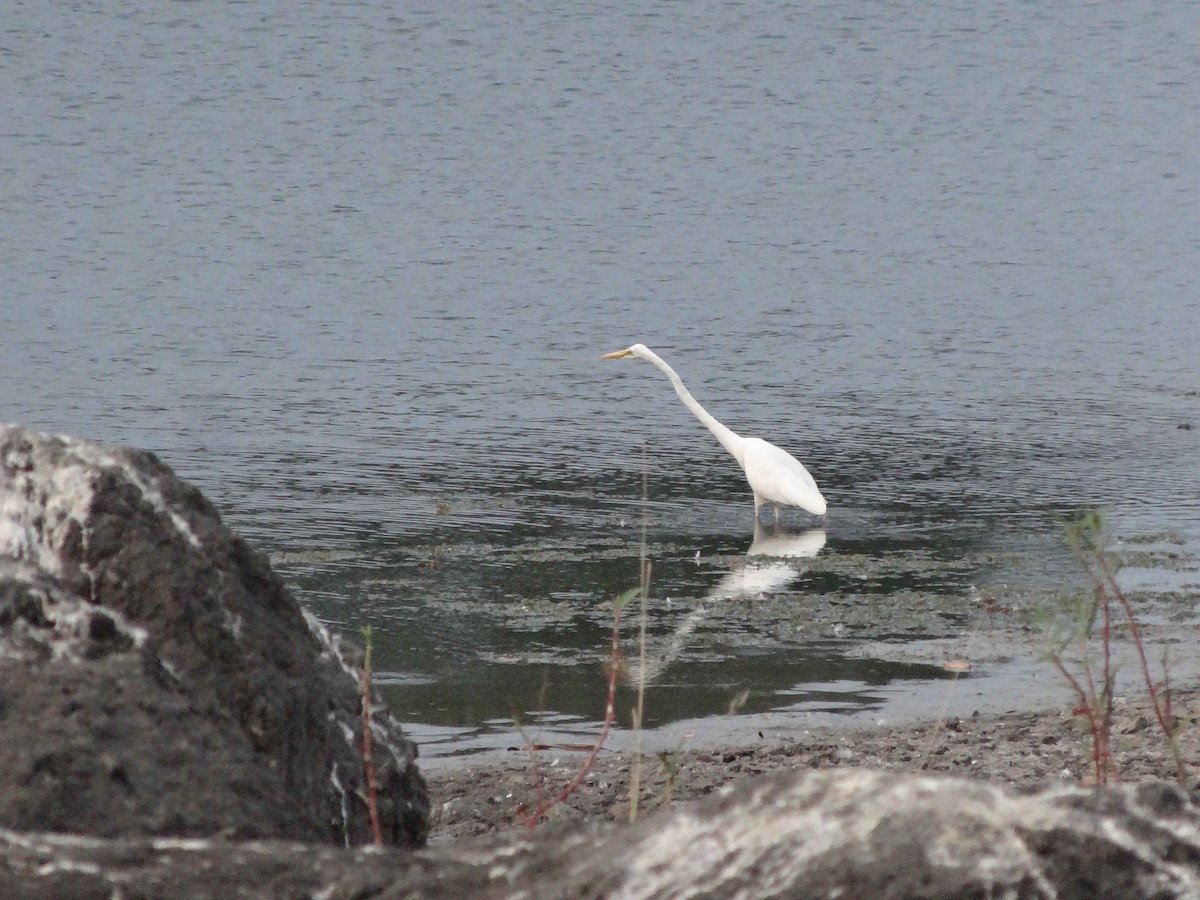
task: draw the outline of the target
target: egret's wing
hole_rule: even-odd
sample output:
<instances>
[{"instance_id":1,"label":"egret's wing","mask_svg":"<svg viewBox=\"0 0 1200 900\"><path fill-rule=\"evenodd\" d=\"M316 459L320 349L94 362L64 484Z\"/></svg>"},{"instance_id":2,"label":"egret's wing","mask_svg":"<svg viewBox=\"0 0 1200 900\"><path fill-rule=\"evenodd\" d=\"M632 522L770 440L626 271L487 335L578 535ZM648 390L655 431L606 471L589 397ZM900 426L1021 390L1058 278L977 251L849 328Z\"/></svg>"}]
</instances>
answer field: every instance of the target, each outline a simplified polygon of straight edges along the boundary
<instances>
[{"instance_id":1,"label":"egret's wing","mask_svg":"<svg viewBox=\"0 0 1200 900\"><path fill-rule=\"evenodd\" d=\"M746 442L744 463L747 479L753 491L767 501L780 504L799 507L818 515L825 514L826 503L810 473L797 459L784 450L762 439L748 438Z\"/></svg>"}]
</instances>

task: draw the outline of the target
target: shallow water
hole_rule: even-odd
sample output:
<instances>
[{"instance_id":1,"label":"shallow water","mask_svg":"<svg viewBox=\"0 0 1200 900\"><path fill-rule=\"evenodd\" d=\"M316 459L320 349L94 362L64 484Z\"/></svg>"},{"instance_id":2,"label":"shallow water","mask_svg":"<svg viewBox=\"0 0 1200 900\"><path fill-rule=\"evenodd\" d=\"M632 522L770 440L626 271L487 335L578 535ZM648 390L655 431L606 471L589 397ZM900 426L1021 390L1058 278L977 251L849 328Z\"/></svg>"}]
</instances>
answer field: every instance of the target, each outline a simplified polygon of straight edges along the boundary
<instances>
[{"instance_id":1,"label":"shallow water","mask_svg":"<svg viewBox=\"0 0 1200 900\"><path fill-rule=\"evenodd\" d=\"M115 11L21 5L2 26L0 228L7 284L0 306L5 419L154 449L213 498L321 617L349 631L374 624L380 675L395 710L440 754L512 743L512 713L536 714L545 733L591 732L602 713L611 598L637 582L643 517L654 568L647 629L660 664L646 700L649 724L709 721L714 729L776 710L882 717L919 706L945 686L941 658L892 662L858 649L989 633L983 594L1022 613L1080 579L1062 541L1062 520L1093 505L1110 506L1114 537L1161 541L1130 583L1194 597L1200 506L1200 378L1196 377L1200 102L1193 88L1200 9L889 4L848 13L843 5L453 5L308 2L281 11L249 5ZM649 366L598 358L638 339L660 350L718 419L792 449L811 469L832 507L824 523L793 510L785 530L826 532L817 555L752 558L751 502L740 472ZM970 676L1009 697L1008 668L983 665Z\"/></svg>"}]
</instances>

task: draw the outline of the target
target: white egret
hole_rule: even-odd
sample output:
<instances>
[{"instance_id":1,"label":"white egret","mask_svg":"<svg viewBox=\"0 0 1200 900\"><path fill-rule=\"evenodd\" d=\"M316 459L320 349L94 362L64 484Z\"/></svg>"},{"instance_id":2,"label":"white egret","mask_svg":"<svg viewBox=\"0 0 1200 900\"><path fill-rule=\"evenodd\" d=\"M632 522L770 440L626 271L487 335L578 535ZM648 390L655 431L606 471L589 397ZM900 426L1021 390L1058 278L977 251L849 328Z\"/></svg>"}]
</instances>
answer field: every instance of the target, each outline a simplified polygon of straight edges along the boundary
<instances>
[{"instance_id":1,"label":"white egret","mask_svg":"<svg viewBox=\"0 0 1200 900\"><path fill-rule=\"evenodd\" d=\"M735 458L742 467L754 496L756 521L761 519L763 503L774 504L775 520L779 521L781 506L793 506L801 508L815 515L824 515L828 506L807 469L788 452L762 439L740 436L714 418L691 395L676 372L659 356L642 344L636 344L626 349L604 354L603 359L635 358L649 362L668 376L681 400Z\"/></svg>"}]
</instances>

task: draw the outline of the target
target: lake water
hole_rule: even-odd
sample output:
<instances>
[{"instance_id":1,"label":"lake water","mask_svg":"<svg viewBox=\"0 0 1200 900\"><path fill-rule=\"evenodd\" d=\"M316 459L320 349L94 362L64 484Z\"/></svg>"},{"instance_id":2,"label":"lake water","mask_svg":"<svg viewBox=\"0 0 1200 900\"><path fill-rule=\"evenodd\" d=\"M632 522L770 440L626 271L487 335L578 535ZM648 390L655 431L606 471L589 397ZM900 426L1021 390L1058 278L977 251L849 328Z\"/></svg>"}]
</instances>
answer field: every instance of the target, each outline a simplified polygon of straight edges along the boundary
<instances>
[{"instance_id":1,"label":"lake water","mask_svg":"<svg viewBox=\"0 0 1200 900\"><path fill-rule=\"evenodd\" d=\"M698 3L302 3L16 5L0 27L1 418L154 451L206 492L319 616L352 634L374 625L379 681L430 757L514 744L514 712L541 735L591 735L602 712L612 598L638 581L643 527L651 560L647 719L663 740L927 712L947 688L939 651L993 639L986 603L1024 612L1080 581L1062 539L1063 519L1092 506L1108 506L1114 539L1139 548L1138 588L1195 594L1200 537L1200 202L1200 7L1194 4ZM638 340L659 350L718 419L789 448L807 464L831 505L824 522L791 510L783 534L754 534L751 499L740 471L649 365L598 359ZM1052 679L1032 664L978 659L967 702L1034 703Z\"/></svg>"}]
</instances>

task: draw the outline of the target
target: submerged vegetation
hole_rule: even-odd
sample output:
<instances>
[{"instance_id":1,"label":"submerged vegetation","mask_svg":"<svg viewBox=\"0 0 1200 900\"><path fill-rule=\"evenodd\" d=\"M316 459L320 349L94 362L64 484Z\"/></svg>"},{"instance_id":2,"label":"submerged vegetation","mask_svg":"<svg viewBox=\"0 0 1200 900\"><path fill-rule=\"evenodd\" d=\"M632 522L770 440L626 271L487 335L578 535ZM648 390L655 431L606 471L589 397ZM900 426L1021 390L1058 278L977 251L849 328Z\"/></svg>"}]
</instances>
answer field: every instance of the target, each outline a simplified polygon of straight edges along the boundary
<instances>
[{"instance_id":1,"label":"submerged vegetation","mask_svg":"<svg viewBox=\"0 0 1200 900\"><path fill-rule=\"evenodd\" d=\"M1155 665L1133 599L1117 581L1121 560L1108 550L1104 515L1094 510L1078 517L1066 529L1067 542L1084 578L1084 589L1057 594L1053 603L1046 602L1038 623L1047 641L1046 658L1074 695L1072 714L1083 722L1091 750L1088 781L1103 786L1120 780L1118 761L1114 758L1113 738L1119 662L1136 670L1134 683L1145 687L1148 715L1145 727L1159 730L1181 786L1187 783L1187 768L1179 746L1182 729L1191 721L1177 712L1166 653ZM635 691L630 700L631 751L628 760L629 819L637 819L642 788L642 730L644 726L646 677L655 667L648 664L645 629L650 567L643 550L641 585L621 593L612 603L611 639L606 662L607 696L604 719L592 745L567 747L525 740L536 797L518 807L518 817L530 828L587 783L618 716L616 706L619 681L626 680ZM548 796L537 751L551 748L587 751L575 776L560 790ZM625 607L640 594L642 602L636 661L624 662L621 631ZM677 786L678 771L671 753L659 754L663 770L653 777L668 803ZM922 759L928 761L945 738L941 729L944 712L931 727ZM994 619L998 608L995 598L986 597L981 609L984 620ZM731 699L728 715L736 715L748 694L744 691Z\"/></svg>"}]
</instances>

